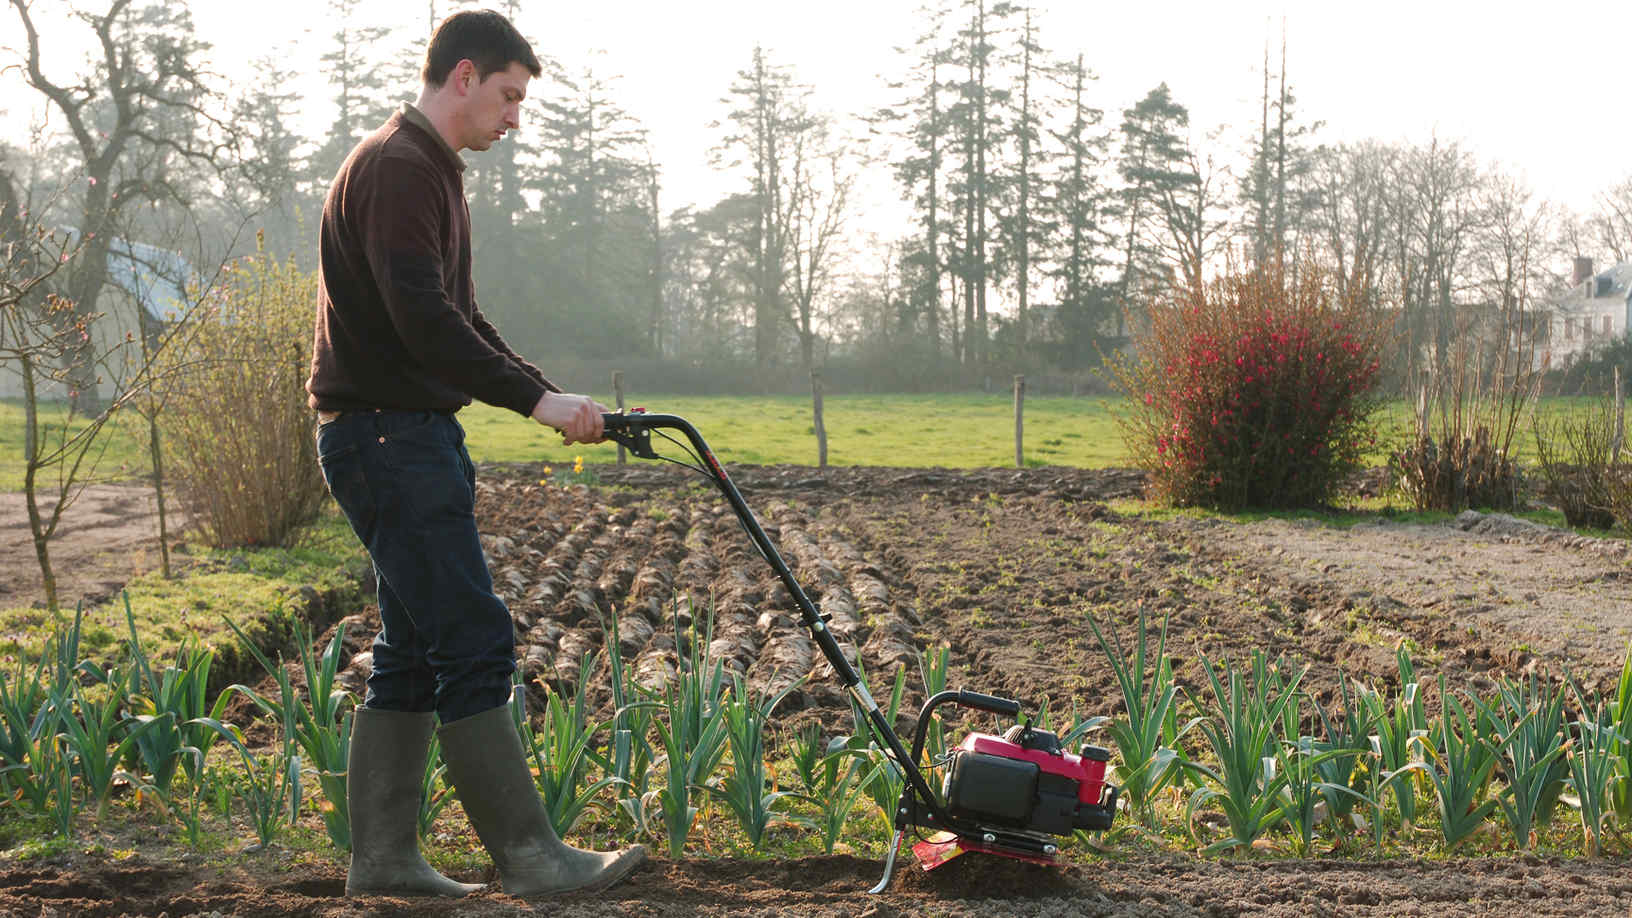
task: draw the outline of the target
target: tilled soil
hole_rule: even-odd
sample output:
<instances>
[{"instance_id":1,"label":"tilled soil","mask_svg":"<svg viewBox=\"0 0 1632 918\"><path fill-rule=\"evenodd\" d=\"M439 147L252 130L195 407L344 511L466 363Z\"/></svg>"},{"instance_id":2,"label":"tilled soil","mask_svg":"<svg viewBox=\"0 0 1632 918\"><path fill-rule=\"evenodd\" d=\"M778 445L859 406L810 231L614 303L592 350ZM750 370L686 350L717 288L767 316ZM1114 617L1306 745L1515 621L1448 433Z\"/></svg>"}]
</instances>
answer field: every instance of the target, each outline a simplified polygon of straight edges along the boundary
<instances>
[{"instance_id":1,"label":"tilled soil","mask_svg":"<svg viewBox=\"0 0 1632 918\"><path fill-rule=\"evenodd\" d=\"M1003 694L1059 712L1114 714L1120 706L1113 678L1088 623L1091 618L1127 643L1141 615L1166 624L1180 682L1200 693L1202 658L1246 662L1257 649L1308 670L1304 686L1329 705L1343 673L1383 689L1397 681L1396 650L1407 649L1428 683L1443 673L1449 688L1485 692L1503 675L1574 676L1588 687L1608 687L1632 637L1632 590L1626 542L1581 537L1501 516L1472 513L1442 525L1404 524L1381 518L1344 529L1307 522L1156 519L1117 513L1108 502L1139 493L1137 472L1054 469L964 471L766 467L735 470L737 483L846 651L861 658L876 696L899 666L910 672L901 730L920 701L916 659L928 647L950 648L950 685ZM969 856L926 876L904 857L890 891L870 898L881 862L852 856L784 861L660 860L608 895L528 903L491 892L457 903L345 900L339 867L209 869L87 857L56 865L0 867L0 914L294 914L835 915L1472 914L1623 915L1632 896L1632 875L1624 860L1521 858L1386 861L1219 859L1133 854L1052 870ZM669 467L597 468L601 487L540 485L537 469L485 469L477 508L496 587L515 615L519 664L531 685L570 691L586 679L596 705L609 704L603 651L593 672L581 672L586 652L606 650L605 621L617 611L621 655L648 686L670 679L694 614L713 608L712 652L763 692L806 679L776 716L782 727L816 718L829 730L849 730L848 706L781 586L712 487ZM344 680L357 689L367 676L368 614L352 618Z\"/></svg>"},{"instance_id":2,"label":"tilled soil","mask_svg":"<svg viewBox=\"0 0 1632 918\"><path fill-rule=\"evenodd\" d=\"M785 916L812 918L930 915L952 918L1122 916L1480 916L1484 915L1621 916L1632 898L1632 875L1621 860L1567 860L1539 857L1435 861L1209 860L1177 854L1078 864L1056 869L966 856L928 874L903 868L890 888L876 897L865 892L879 877L879 863L842 855L775 861L716 860L655 861L609 892L521 899L487 889L461 901L344 896L344 871L337 867L309 867L286 873L252 869L200 870L134 860L11 868L0 873L0 915L23 918L187 915L328 918L371 916L504 916L537 914L579 918L603 916Z\"/></svg>"}]
</instances>

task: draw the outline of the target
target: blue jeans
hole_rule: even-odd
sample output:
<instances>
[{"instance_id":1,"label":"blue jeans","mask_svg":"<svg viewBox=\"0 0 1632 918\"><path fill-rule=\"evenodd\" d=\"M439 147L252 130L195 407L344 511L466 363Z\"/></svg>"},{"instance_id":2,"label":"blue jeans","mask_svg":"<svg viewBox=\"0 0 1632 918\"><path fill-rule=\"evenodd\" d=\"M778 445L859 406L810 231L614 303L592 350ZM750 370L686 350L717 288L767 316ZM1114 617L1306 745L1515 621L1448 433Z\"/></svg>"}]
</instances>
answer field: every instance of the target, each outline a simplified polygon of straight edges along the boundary
<instances>
[{"instance_id":1,"label":"blue jeans","mask_svg":"<svg viewBox=\"0 0 1632 918\"><path fill-rule=\"evenodd\" d=\"M508 701L514 664L514 634L509 609L494 593L474 517L475 469L464 446L464 430L452 416L434 412L368 411L348 413L317 428L317 452L328 487L371 557L377 578L382 629L373 641L373 669L367 683L366 707L407 712L436 711L444 724L497 707Z\"/></svg>"}]
</instances>

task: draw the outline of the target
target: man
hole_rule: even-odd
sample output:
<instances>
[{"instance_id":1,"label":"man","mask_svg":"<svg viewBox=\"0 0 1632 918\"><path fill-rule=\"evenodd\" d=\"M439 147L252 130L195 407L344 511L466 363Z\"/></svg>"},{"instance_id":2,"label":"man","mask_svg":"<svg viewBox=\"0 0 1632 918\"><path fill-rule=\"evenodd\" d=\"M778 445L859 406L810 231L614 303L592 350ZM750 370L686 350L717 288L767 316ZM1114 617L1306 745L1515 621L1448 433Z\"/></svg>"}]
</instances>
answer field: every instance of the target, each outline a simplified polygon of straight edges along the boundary
<instances>
[{"instance_id":1,"label":"man","mask_svg":"<svg viewBox=\"0 0 1632 918\"><path fill-rule=\"evenodd\" d=\"M352 731L348 788L353 847L346 894L380 893L462 896L480 887L448 880L428 865L418 849L416 826L421 781L434 715L449 777L508 894L522 895L609 887L646 860L643 847L601 854L569 847L558 839L542 805L507 704L514 667L513 624L506 606L494 595L474 520L474 472L455 413L476 398L561 430L567 444L602 440L601 405L584 396L563 393L504 343L476 306L471 275L470 227L458 150L485 150L519 124L519 106L541 65L520 33L498 13L469 11L453 15L439 26L428 45L421 95L353 149L327 195L320 230L320 289L309 403L319 413L318 452L328 486L375 563L382 628L373 643L373 670Z\"/></svg>"}]
</instances>

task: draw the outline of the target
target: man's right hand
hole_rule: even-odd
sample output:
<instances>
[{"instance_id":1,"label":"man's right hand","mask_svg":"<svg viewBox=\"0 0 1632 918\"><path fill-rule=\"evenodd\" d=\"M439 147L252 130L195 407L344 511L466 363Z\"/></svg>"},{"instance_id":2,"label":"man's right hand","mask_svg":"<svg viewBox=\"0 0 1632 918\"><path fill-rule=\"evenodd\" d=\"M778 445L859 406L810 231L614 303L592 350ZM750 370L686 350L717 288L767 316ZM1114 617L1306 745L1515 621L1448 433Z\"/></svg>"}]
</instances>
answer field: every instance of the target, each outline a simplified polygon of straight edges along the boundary
<instances>
[{"instance_id":1,"label":"man's right hand","mask_svg":"<svg viewBox=\"0 0 1632 918\"><path fill-rule=\"evenodd\" d=\"M538 422L555 429L563 434L565 446L575 443L595 443L604 441L602 413L608 412L607 408L589 397L570 393L546 392L535 405L531 415Z\"/></svg>"}]
</instances>

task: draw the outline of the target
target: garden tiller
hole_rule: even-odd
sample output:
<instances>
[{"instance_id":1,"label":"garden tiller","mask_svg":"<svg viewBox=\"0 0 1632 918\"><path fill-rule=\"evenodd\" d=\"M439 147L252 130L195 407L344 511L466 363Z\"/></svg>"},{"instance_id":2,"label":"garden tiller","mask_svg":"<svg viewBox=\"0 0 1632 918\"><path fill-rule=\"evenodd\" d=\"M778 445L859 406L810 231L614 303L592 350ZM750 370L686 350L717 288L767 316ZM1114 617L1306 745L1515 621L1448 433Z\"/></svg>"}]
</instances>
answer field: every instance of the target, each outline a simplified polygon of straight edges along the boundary
<instances>
[{"instance_id":1,"label":"garden tiller","mask_svg":"<svg viewBox=\"0 0 1632 918\"><path fill-rule=\"evenodd\" d=\"M1076 830L1105 830L1111 827L1119 789L1105 782L1108 751L1085 744L1076 755L1065 750L1056 735L1021 721L999 736L971 732L939 762L945 776L937 793L919 766L931 714L940 706L951 704L1021 720L1021 703L971 690L943 691L928 699L920 711L910 755L829 630L826 617L813 605L696 428L682 417L638 411L603 415L606 435L639 457L669 461L693 469L711 480L724 495L749 536L798 605L803 623L864 715L880 747L895 764L903 778L901 795L893 816L895 832L881 881L871 892L883 892L892 877L895 858L909 829L920 837L913 849L927 871L967 851L983 852L1042 864L1054 863L1058 852L1055 836L1068 836ZM692 463L661 456L651 446L654 432L687 453ZM665 430L680 431L690 446L669 435Z\"/></svg>"}]
</instances>

